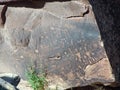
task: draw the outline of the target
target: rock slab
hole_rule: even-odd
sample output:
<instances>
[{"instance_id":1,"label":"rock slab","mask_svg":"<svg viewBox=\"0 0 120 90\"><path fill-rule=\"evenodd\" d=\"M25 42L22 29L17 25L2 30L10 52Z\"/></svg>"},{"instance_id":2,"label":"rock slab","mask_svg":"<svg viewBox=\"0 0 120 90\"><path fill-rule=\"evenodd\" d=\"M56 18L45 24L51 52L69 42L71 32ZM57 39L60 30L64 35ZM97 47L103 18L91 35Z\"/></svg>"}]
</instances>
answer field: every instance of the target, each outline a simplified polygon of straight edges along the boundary
<instances>
[{"instance_id":1,"label":"rock slab","mask_svg":"<svg viewBox=\"0 0 120 90\"><path fill-rule=\"evenodd\" d=\"M0 72L10 72L19 74L23 78L25 79L25 74L26 70L30 65L34 65L36 71L44 70L47 74L47 78L48 80L49 86L59 86L64 89L73 87L82 86L88 85L92 83L97 83L99 82L105 84L109 84L114 81L114 77L112 73L111 67L107 56L104 47L101 37L94 15L92 11L91 5L81 1L68 1L66 2L46 2L45 6L41 9L24 8L20 8L8 7L6 14L6 21L3 28L1 28L0 33L0 60ZM106 72L107 74L103 74Z\"/></svg>"}]
</instances>

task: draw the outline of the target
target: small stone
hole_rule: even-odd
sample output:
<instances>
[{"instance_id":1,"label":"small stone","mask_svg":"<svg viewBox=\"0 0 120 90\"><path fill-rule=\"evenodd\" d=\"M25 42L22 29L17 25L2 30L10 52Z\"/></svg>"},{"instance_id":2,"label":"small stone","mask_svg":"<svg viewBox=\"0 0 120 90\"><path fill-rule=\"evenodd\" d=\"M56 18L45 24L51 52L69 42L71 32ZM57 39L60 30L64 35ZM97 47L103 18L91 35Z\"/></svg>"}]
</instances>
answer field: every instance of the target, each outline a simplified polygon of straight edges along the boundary
<instances>
[{"instance_id":1,"label":"small stone","mask_svg":"<svg viewBox=\"0 0 120 90\"><path fill-rule=\"evenodd\" d=\"M19 57L22 59L25 57L21 56Z\"/></svg>"},{"instance_id":2,"label":"small stone","mask_svg":"<svg viewBox=\"0 0 120 90\"><path fill-rule=\"evenodd\" d=\"M36 48L35 53L39 53L39 52Z\"/></svg>"}]
</instances>

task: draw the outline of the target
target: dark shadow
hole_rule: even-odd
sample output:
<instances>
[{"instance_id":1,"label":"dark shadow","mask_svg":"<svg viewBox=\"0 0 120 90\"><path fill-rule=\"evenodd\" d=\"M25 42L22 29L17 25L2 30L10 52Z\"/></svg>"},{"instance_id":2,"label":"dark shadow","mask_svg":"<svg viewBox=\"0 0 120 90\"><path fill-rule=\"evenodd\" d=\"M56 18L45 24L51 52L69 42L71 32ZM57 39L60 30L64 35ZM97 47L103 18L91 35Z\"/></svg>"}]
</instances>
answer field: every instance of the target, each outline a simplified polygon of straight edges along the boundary
<instances>
[{"instance_id":1,"label":"dark shadow","mask_svg":"<svg viewBox=\"0 0 120 90\"><path fill-rule=\"evenodd\" d=\"M20 77L18 76L13 76L15 77L11 76L4 76L0 77L2 79L8 83L10 83L13 87L14 85L15 90L20 90L17 88L17 84L18 85L20 81ZM0 90L9 90L7 89L5 88L7 87L2 87L2 85L0 85ZM5 82L5 84L6 84L6 83Z\"/></svg>"},{"instance_id":2,"label":"dark shadow","mask_svg":"<svg viewBox=\"0 0 120 90\"><path fill-rule=\"evenodd\" d=\"M0 3L0 5L6 5L10 7L21 7L34 8L43 8L45 4L45 3L50 2L55 2L56 1L61 2L72 1L70 0L32 0L34 1L30 0L31 1L27 0L23 1L17 1L17 0L13 2L6 2Z\"/></svg>"},{"instance_id":3,"label":"dark shadow","mask_svg":"<svg viewBox=\"0 0 120 90\"><path fill-rule=\"evenodd\" d=\"M77 87L75 87L71 89L72 88L69 89L65 89L68 90L120 90L120 87L112 87L108 86L98 85L91 86L87 85L89 86Z\"/></svg>"},{"instance_id":4,"label":"dark shadow","mask_svg":"<svg viewBox=\"0 0 120 90\"><path fill-rule=\"evenodd\" d=\"M7 6L4 6L1 13L1 24L4 25L6 20L6 16Z\"/></svg>"},{"instance_id":5,"label":"dark shadow","mask_svg":"<svg viewBox=\"0 0 120 90\"><path fill-rule=\"evenodd\" d=\"M93 11L95 15L98 26L99 27L102 39L103 43L104 41L104 46L108 57L111 65L112 66L113 74L115 75L116 81L116 82L120 82L120 0L89 0L90 4L92 5Z\"/></svg>"},{"instance_id":6,"label":"dark shadow","mask_svg":"<svg viewBox=\"0 0 120 90\"><path fill-rule=\"evenodd\" d=\"M8 82L14 86L17 86L18 85L20 81L20 77L19 76L13 77L3 76L5 77L1 77L2 79Z\"/></svg>"}]
</instances>

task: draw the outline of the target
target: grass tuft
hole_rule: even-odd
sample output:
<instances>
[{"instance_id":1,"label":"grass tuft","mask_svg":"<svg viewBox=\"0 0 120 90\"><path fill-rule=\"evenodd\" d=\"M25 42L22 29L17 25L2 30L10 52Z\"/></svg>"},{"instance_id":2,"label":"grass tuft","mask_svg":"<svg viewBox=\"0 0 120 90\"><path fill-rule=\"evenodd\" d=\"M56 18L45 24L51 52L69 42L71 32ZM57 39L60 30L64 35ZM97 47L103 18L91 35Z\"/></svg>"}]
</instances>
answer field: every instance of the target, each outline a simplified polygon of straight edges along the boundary
<instances>
[{"instance_id":1,"label":"grass tuft","mask_svg":"<svg viewBox=\"0 0 120 90\"><path fill-rule=\"evenodd\" d=\"M30 83L31 87L35 90L45 90L45 86L47 83L46 79L46 75L43 73L42 72L39 76L37 73L38 72L34 71L36 70L31 67L31 69L27 71L26 75L29 83Z\"/></svg>"}]
</instances>

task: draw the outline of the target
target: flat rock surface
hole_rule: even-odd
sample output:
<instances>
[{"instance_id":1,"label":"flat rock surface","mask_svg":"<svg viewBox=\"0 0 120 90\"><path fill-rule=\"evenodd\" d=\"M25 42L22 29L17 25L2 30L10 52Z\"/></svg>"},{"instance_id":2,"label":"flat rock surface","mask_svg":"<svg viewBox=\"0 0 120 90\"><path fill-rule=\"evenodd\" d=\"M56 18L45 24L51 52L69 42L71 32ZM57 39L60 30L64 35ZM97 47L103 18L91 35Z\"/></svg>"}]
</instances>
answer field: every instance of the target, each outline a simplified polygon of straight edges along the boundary
<instances>
[{"instance_id":1,"label":"flat rock surface","mask_svg":"<svg viewBox=\"0 0 120 90\"><path fill-rule=\"evenodd\" d=\"M80 1L52 2L46 2L43 8L37 9L18 7L8 7L6 13L6 21L3 27L0 28L0 63L1 69L0 67L0 72L8 72L15 73L19 75L25 80L25 73L27 69L32 64L36 69L36 71L44 70L47 74L48 81L50 86L52 85L59 86L63 88L67 88L79 86L84 86L93 83L97 82L101 82L105 84L109 84L110 82L114 82L114 76L113 78L111 67L105 51L104 46L102 42L100 33L97 25L95 19L91 6L85 1L79 0ZM107 76L104 72L108 73Z\"/></svg>"},{"instance_id":2,"label":"flat rock surface","mask_svg":"<svg viewBox=\"0 0 120 90\"><path fill-rule=\"evenodd\" d=\"M23 80L21 80L17 87L19 90L33 90L27 81Z\"/></svg>"}]
</instances>

